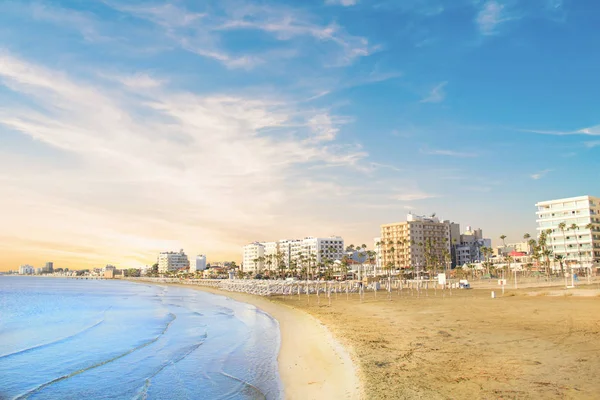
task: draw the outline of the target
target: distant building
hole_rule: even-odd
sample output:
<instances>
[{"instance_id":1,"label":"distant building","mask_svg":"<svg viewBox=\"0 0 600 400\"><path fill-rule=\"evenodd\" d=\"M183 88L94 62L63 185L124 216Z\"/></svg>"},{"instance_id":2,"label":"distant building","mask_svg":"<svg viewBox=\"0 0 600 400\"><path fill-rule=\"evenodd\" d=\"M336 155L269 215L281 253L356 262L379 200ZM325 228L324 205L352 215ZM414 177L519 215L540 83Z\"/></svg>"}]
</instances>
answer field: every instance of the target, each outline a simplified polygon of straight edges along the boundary
<instances>
[{"instance_id":1,"label":"distant building","mask_svg":"<svg viewBox=\"0 0 600 400\"><path fill-rule=\"evenodd\" d=\"M522 241L524 242L508 243L507 242L506 246L502 245L497 246L494 250L494 255L503 257L511 254L508 253L515 252L523 252L528 253L531 251L529 243L526 241Z\"/></svg>"},{"instance_id":2,"label":"distant building","mask_svg":"<svg viewBox=\"0 0 600 400\"><path fill-rule=\"evenodd\" d=\"M43 268L43 272L46 273L54 273L53 262L46 262L45 266Z\"/></svg>"},{"instance_id":3,"label":"distant building","mask_svg":"<svg viewBox=\"0 0 600 400\"><path fill-rule=\"evenodd\" d=\"M19 274L22 275L29 275L34 274L35 270L35 269L33 266L29 265L23 265L19 267Z\"/></svg>"},{"instance_id":4,"label":"distant building","mask_svg":"<svg viewBox=\"0 0 600 400\"><path fill-rule=\"evenodd\" d=\"M428 257L435 258L437 266L449 267L451 252L450 221L441 221L436 217L419 216L409 213L405 222L381 225L381 251L383 267L389 267L393 269L412 268L425 269Z\"/></svg>"},{"instance_id":5,"label":"distant building","mask_svg":"<svg viewBox=\"0 0 600 400\"><path fill-rule=\"evenodd\" d=\"M189 268L190 264L187 256L182 249L180 252L163 252L159 254L158 259L158 273L164 273L171 271L178 270L182 268Z\"/></svg>"},{"instance_id":6,"label":"distant building","mask_svg":"<svg viewBox=\"0 0 600 400\"><path fill-rule=\"evenodd\" d=\"M205 270L207 268L207 264L206 255L197 255L196 258L194 267L190 267L190 272L194 272L201 271Z\"/></svg>"},{"instance_id":7,"label":"distant building","mask_svg":"<svg viewBox=\"0 0 600 400\"><path fill-rule=\"evenodd\" d=\"M343 238L335 236L321 238L313 237L306 237L303 239L285 239L273 242L254 242L243 247L243 268L244 272L256 272L265 270L272 271L278 271L282 267L286 269L302 269L301 263L322 266L327 262L342 259L345 251Z\"/></svg>"},{"instance_id":8,"label":"distant building","mask_svg":"<svg viewBox=\"0 0 600 400\"><path fill-rule=\"evenodd\" d=\"M482 247L491 248L491 239L483 238L483 234L481 229L474 229L470 226L467 226L466 231L460 235L459 243L454 246L455 262L457 266L461 266L468 264L480 263L485 261L484 256L482 251Z\"/></svg>"},{"instance_id":9,"label":"distant building","mask_svg":"<svg viewBox=\"0 0 600 400\"><path fill-rule=\"evenodd\" d=\"M41 267L37 267L39 268L35 268L35 274L38 275L42 274L43 272L43 268Z\"/></svg>"},{"instance_id":10,"label":"distant building","mask_svg":"<svg viewBox=\"0 0 600 400\"><path fill-rule=\"evenodd\" d=\"M107 265L102 269L102 273L106 273L108 271L113 271L113 273L116 269L116 267L112 265Z\"/></svg>"},{"instance_id":11,"label":"distant building","mask_svg":"<svg viewBox=\"0 0 600 400\"><path fill-rule=\"evenodd\" d=\"M243 247L243 255L242 264L244 272L254 272L259 271L264 269L264 264L265 246L258 242L253 242Z\"/></svg>"},{"instance_id":12,"label":"distant building","mask_svg":"<svg viewBox=\"0 0 600 400\"><path fill-rule=\"evenodd\" d=\"M544 201L537 203L537 234L550 230L548 237L548 243L554 255L562 255L566 261L600 261L600 198L586 195L575 197ZM563 221L566 225L564 232L558 227ZM572 224L576 224L576 229L571 229Z\"/></svg>"}]
</instances>

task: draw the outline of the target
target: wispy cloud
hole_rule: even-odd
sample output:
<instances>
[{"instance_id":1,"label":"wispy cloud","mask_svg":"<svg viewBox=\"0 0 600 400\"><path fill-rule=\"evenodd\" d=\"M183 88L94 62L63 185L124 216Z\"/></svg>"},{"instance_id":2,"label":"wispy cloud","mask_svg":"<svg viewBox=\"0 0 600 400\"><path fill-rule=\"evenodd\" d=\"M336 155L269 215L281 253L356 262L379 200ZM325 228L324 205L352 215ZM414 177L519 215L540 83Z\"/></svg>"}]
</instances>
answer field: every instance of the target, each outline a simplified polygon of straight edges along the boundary
<instances>
[{"instance_id":1,"label":"wispy cloud","mask_svg":"<svg viewBox=\"0 0 600 400\"><path fill-rule=\"evenodd\" d=\"M598 141L590 141L584 142L584 144L587 148L591 148L600 147L600 140L596 140Z\"/></svg>"},{"instance_id":2,"label":"wispy cloud","mask_svg":"<svg viewBox=\"0 0 600 400\"><path fill-rule=\"evenodd\" d=\"M444 89L448 82L446 81L440 83L433 88L427 96L420 101L422 103L438 103L442 102L445 98L446 94L444 90Z\"/></svg>"},{"instance_id":3,"label":"wispy cloud","mask_svg":"<svg viewBox=\"0 0 600 400\"><path fill-rule=\"evenodd\" d=\"M553 171L550 169L546 169L535 173L531 175L530 176L531 179L536 180L542 179L544 177L550 172Z\"/></svg>"},{"instance_id":4,"label":"wispy cloud","mask_svg":"<svg viewBox=\"0 0 600 400\"><path fill-rule=\"evenodd\" d=\"M491 0L486 2L485 2L478 13L475 21L480 31L483 35L494 35L498 33L497 27L503 23L516 18L514 15L509 14L506 5L498 1Z\"/></svg>"},{"instance_id":5,"label":"wispy cloud","mask_svg":"<svg viewBox=\"0 0 600 400\"><path fill-rule=\"evenodd\" d=\"M140 251L150 254L158 250L154 245L169 237L196 236L202 232L191 233L195 228L205 230L206 246L214 246L217 252L228 247L235 252L240 241L250 240L243 233L267 224L286 207L293 207L293 198L306 202L293 182L314 179L308 168L318 166L329 168L325 183L339 184L350 169L356 174L372 165L364 160L368 155L362 148L338 141L339 126L349 122L349 118L334 116L328 110L298 107L297 103L218 94L204 95L172 90L161 83L169 80L142 75L115 81L116 86L104 88L103 82L87 82L5 53L0 56L0 83L28 101L22 103L8 104L0 110L0 127L20 133L63 153L72 155L76 165L66 170L51 169L52 179L42 178L40 163L25 162L18 180L4 180L0 172L4 193L0 207L10 207L11 198L34 197L32 188L46 192L44 209L76 207L99 217L81 217L97 228L104 244L115 235L114 229L131 231ZM76 240L78 224L58 224L66 240ZM151 234L123 226L128 219L142 226L161 226ZM4 158L0 161L0 170L7 171L5 163L13 164L15 160ZM238 232L222 228L235 220ZM132 87L152 87L151 91L130 91ZM55 221L49 211L43 221ZM156 196L157 191L168 192L169 196ZM60 189L51 182L66 182ZM119 193L119 201L107 193ZM123 244L118 251L127 252Z\"/></svg>"},{"instance_id":6,"label":"wispy cloud","mask_svg":"<svg viewBox=\"0 0 600 400\"><path fill-rule=\"evenodd\" d=\"M589 127L573 131L564 131L548 130L526 129L522 129L519 131L541 134L562 136L571 135L581 135L596 136L600 136L600 125L598 125Z\"/></svg>"},{"instance_id":7,"label":"wispy cloud","mask_svg":"<svg viewBox=\"0 0 600 400\"><path fill-rule=\"evenodd\" d=\"M423 154L430 155L445 156L463 158L475 158L480 156L476 153L468 152L463 152L445 149L422 149L419 151Z\"/></svg>"},{"instance_id":8,"label":"wispy cloud","mask_svg":"<svg viewBox=\"0 0 600 400\"><path fill-rule=\"evenodd\" d=\"M351 6L356 5L358 2L358 0L325 0L325 4L332 5Z\"/></svg>"},{"instance_id":9,"label":"wispy cloud","mask_svg":"<svg viewBox=\"0 0 600 400\"><path fill-rule=\"evenodd\" d=\"M401 193L393 196L394 199L397 200L404 202L416 201L420 200L424 200L438 197L438 195L427 193L420 191L417 191L413 192Z\"/></svg>"},{"instance_id":10,"label":"wispy cloud","mask_svg":"<svg viewBox=\"0 0 600 400\"><path fill-rule=\"evenodd\" d=\"M288 56L297 57L300 52L276 48L256 53L240 53L227 48L223 43L222 34L226 32L241 32L249 30L259 31L271 35L277 40L289 42L299 40L293 44L303 48L302 38L313 38L313 46L332 46L327 53L331 56L324 63L332 67L349 65L359 58L368 56L379 50L380 46L371 44L366 38L349 34L344 28L334 22L325 25L314 22L314 17L305 11L281 5L272 6L243 3L219 2L210 8L210 13L198 13L189 11L181 6L168 3L150 6L125 6L116 2L110 4L117 10L143 20L149 21L163 28L174 43L187 51L219 61L229 68L243 68L247 69Z\"/></svg>"},{"instance_id":11,"label":"wispy cloud","mask_svg":"<svg viewBox=\"0 0 600 400\"><path fill-rule=\"evenodd\" d=\"M91 42L98 42L111 40L108 36L101 33L94 18L86 13L38 3L34 3L29 6L31 14L34 19L60 25L68 25L78 30L86 41Z\"/></svg>"}]
</instances>

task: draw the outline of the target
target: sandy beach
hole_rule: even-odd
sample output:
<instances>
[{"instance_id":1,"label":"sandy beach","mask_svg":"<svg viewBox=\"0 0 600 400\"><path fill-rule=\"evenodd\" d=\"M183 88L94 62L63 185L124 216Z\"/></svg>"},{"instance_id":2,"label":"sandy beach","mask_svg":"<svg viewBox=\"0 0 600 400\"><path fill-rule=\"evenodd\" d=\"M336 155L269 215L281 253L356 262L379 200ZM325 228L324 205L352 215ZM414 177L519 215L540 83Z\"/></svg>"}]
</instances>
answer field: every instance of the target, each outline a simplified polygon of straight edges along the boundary
<instances>
[{"instance_id":1,"label":"sandy beach","mask_svg":"<svg viewBox=\"0 0 600 400\"><path fill-rule=\"evenodd\" d=\"M458 398L505 399L596 399L600 389L600 382L597 378L600 373L600 290L595 285L567 291L559 287L512 289L492 300L488 289L459 290L395 291L389 298L386 292L367 293L362 300L357 294L332 294L331 305L323 295L319 302L315 295L264 297L184 285L189 288L207 291L257 306L279 321L282 339L279 364L286 399L454 399Z\"/></svg>"},{"instance_id":2,"label":"sandy beach","mask_svg":"<svg viewBox=\"0 0 600 400\"><path fill-rule=\"evenodd\" d=\"M304 400L321 399L357 399L364 398L358 368L352 361L351 353L334 338L325 325L308 313L286 304L289 299L279 300L239 293L227 292L209 288L189 285L165 284L184 287L189 289L200 290L229 297L235 300L253 305L269 314L279 322L281 334L281 347L278 359L280 375L282 380L286 399L300 399Z\"/></svg>"},{"instance_id":3,"label":"sandy beach","mask_svg":"<svg viewBox=\"0 0 600 400\"><path fill-rule=\"evenodd\" d=\"M308 303L306 296L273 300L292 305L317 317L346 345L354 351L360 367L366 399L597 399L600 392L600 298L596 289L583 289L587 296L581 296L556 288L534 290L507 290L505 296L491 300L490 290L463 290L445 291L411 292L406 290L400 295L396 291L389 300L385 292L367 293L362 302L355 293L346 301L346 295L333 296L331 307L321 298L321 305L313 295Z\"/></svg>"}]
</instances>

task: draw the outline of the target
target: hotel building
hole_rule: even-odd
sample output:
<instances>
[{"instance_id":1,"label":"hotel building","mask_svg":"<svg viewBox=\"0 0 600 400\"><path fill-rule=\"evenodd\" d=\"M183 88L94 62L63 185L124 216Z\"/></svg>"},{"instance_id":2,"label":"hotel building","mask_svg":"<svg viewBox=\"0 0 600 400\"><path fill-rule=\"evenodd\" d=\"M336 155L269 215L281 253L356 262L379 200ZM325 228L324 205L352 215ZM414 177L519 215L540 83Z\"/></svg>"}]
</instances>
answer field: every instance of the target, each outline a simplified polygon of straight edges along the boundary
<instances>
[{"instance_id":1,"label":"hotel building","mask_svg":"<svg viewBox=\"0 0 600 400\"><path fill-rule=\"evenodd\" d=\"M482 229L474 229L470 226L467 226L466 231L460 235L459 243L454 245L455 249L454 250L457 266L461 266L472 263L480 263L485 261L481 248L483 247L487 247L491 248L491 239L487 238L483 238Z\"/></svg>"},{"instance_id":2,"label":"hotel building","mask_svg":"<svg viewBox=\"0 0 600 400\"><path fill-rule=\"evenodd\" d=\"M578 261L600 261L600 198L588 196L575 197L538 202L536 205L537 209L537 231L538 235L544 231L551 231L548 235L548 243L555 255L562 255L565 260ZM558 227L563 221L566 225L564 232ZM573 224L577 225L575 229L570 229Z\"/></svg>"},{"instance_id":3,"label":"hotel building","mask_svg":"<svg viewBox=\"0 0 600 400\"><path fill-rule=\"evenodd\" d=\"M197 255L196 258L194 267L190 266L190 272L194 272L203 271L207 268L207 262L206 255Z\"/></svg>"},{"instance_id":4,"label":"hotel building","mask_svg":"<svg viewBox=\"0 0 600 400\"><path fill-rule=\"evenodd\" d=\"M35 270L35 269L33 266L29 265L23 265L19 267L19 274L22 275L27 275L34 274Z\"/></svg>"},{"instance_id":5,"label":"hotel building","mask_svg":"<svg viewBox=\"0 0 600 400\"><path fill-rule=\"evenodd\" d=\"M311 259L316 265L320 265L327 259L334 261L341 260L344 254L344 239L338 236L324 238L308 237L301 239L286 239L273 242L254 242L243 247L243 268L244 272L257 272L263 270L277 271L280 263L288 269L296 263L299 263L303 258L308 260Z\"/></svg>"},{"instance_id":6,"label":"hotel building","mask_svg":"<svg viewBox=\"0 0 600 400\"><path fill-rule=\"evenodd\" d=\"M182 249L180 252L161 252L158 257L158 273L165 273L169 271L178 270L182 268L189 268L190 264L187 256Z\"/></svg>"},{"instance_id":7,"label":"hotel building","mask_svg":"<svg viewBox=\"0 0 600 400\"><path fill-rule=\"evenodd\" d=\"M264 269L264 262L265 246L258 242L253 242L243 247L243 252L242 267L244 272L256 272Z\"/></svg>"},{"instance_id":8,"label":"hotel building","mask_svg":"<svg viewBox=\"0 0 600 400\"><path fill-rule=\"evenodd\" d=\"M415 267L421 269L426 268L426 252L437 258L438 264L448 268L447 261L451 253L450 221L440 221L436 216L428 217L415 215L411 213L407 217L407 221L403 222L381 225L380 248L382 265L384 269L390 266L394 269Z\"/></svg>"}]
</instances>

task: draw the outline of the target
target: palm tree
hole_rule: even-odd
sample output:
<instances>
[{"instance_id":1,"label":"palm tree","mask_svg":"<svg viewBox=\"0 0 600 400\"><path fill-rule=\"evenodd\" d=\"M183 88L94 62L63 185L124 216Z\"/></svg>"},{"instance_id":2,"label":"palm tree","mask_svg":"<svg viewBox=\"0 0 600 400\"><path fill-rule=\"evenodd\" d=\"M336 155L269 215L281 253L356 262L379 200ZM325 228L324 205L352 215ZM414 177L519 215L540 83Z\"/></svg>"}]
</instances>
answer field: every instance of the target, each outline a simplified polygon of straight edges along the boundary
<instances>
[{"instance_id":1,"label":"palm tree","mask_svg":"<svg viewBox=\"0 0 600 400\"><path fill-rule=\"evenodd\" d=\"M528 255L531 251L531 249L529 245L529 240L531 237L532 236L528 233L525 233L523 236L523 238L526 242L527 240L528 246Z\"/></svg>"},{"instance_id":2,"label":"palm tree","mask_svg":"<svg viewBox=\"0 0 600 400\"><path fill-rule=\"evenodd\" d=\"M399 239L396 243L397 247L397 254L396 269L400 269L401 268L400 263L403 242L400 240Z\"/></svg>"},{"instance_id":3,"label":"palm tree","mask_svg":"<svg viewBox=\"0 0 600 400\"><path fill-rule=\"evenodd\" d=\"M566 237L565 232L566 228L566 224L563 220L563 222L559 223L558 228L562 231L563 235L563 241L565 252L564 258L565 262L568 260L568 255L566 241ZM561 267L561 273L564 273L563 266L562 262L560 263Z\"/></svg>"},{"instance_id":4,"label":"palm tree","mask_svg":"<svg viewBox=\"0 0 600 400\"><path fill-rule=\"evenodd\" d=\"M594 224L590 222L591 223L586 224L585 229L590 230L590 234L592 239L593 239L594 231ZM594 253L593 252L593 248L590 252L590 256L591 260L589 261L593 260Z\"/></svg>"},{"instance_id":5,"label":"palm tree","mask_svg":"<svg viewBox=\"0 0 600 400\"><path fill-rule=\"evenodd\" d=\"M391 271L396 268L396 255L395 246L394 248L392 244L392 247L388 250L391 255L391 259L390 262L391 262L393 267L389 269L388 273L389 273L388 275L391 279Z\"/></svg>"},{"instance_id":6,"label":"palm tree","mask_svg":"<svg viewBox=\"0 0 600 400\"><path fill-rule=\"evenodd\" d=\"M372 250L368 250L367 253L368 260L372 267L374 264L376 260L376 252ZM374 266L373 275L374 277L376 274L375 268Z\"/></svg>"},{"instance_id":7,"label":"palm tree","mask_svg":"<svg viewBox=\"0 0 600 400\"><path fill-rule=\"evenodd\" d=\"M507 236L503 234L503 235L500 236L500 238L502 241L503 243L503 247L505 251L506 249L506 245L505 240Z\"/></svg>"},{"instance_id":8,"label":"palm tree","mask_svg":"<svg viewBox=\"0 0 600 400\"><path fill-rule=\"evenodd\" d=\"M576 232L579 228L577 224L576 223L572 223L569 228L569 230L571 230L575 232L575 236L578 253L579 264L581 265L581 254L580 247L578 239L578 236Z\"/></svg>"},{"instance_id":9,"label":"palm tree","mask_svg":"<svg viewBox=\"0 0 600 400\"><path fill-rule=\"evenodd\" d=\"M382 243L383 242L379 241L375 244L377 248L377 252L379 256L380 261L382 257L381 256L381 247ZM377 271L376 270L375 275L377 275ZM377 266L376 267L377 269Z\"/></svg>"}]
</instances>

